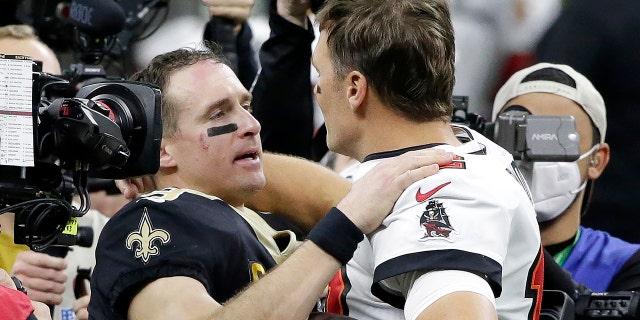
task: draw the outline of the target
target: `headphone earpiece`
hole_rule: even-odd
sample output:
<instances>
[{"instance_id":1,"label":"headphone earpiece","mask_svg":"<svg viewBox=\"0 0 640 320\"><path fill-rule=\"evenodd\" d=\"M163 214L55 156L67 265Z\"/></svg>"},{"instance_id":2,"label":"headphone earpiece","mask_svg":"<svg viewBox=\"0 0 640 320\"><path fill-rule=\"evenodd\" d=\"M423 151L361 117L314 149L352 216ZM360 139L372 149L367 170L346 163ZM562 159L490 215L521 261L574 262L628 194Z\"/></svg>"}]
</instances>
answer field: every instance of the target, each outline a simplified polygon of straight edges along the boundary
<instances>
[{"instance_id":1,"label":"headphone earpiece","mask_svg":"<svg viewBox=\"0 0 640 320\"><path fill-rule=\"evenodd\" d=\"M592 159L589 160L589 166L594 167L598 165L598 163L597 159L592 158Z\"/></svg>"}]
</instances>

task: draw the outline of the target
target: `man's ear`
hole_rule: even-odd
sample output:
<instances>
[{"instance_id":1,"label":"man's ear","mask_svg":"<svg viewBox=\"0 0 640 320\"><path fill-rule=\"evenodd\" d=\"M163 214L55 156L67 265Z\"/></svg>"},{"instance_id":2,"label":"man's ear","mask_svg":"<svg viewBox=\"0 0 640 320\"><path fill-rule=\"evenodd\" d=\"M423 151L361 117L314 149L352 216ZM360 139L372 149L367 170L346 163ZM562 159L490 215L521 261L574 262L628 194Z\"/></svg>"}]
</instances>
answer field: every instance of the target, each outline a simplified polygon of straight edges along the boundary
<instances>
[{"instance_id":1,"label":"man's ear","mask_svg":"<svg viewBox=\"0 0 640 320\"><path fill-rule=\"evenodd\" d=\"M173 145L170 139L162 138L161 142L160 151L160 168L176 167L176 162L173 156L174 152Z\"/></svg>"},{"instance_id":2,"label":"man's ear","mask_svg":"<svg viewBox=\"0 0 640 320\"><path fill-rule=\"evenodd\" d=\"M352 110L358 110L365 100L368 90L368 83L366 78L363 74L358 71L352 71L345 77L345 81L347 85L347 92L346 92L349 103Z\"/></svg>"},{"instance_id":3,"label":"man's ear","mask_svg":"<svg viewBox=\"0 0 640 320\"><path fill-rule=\"evenodd\" d=\"M593 154L590 159L587 173L587 177L592 180L596 179L601 175L608 163L610 159L610 146L606 143L601 143L599 147Z\"/></svg>"}]
</instances>

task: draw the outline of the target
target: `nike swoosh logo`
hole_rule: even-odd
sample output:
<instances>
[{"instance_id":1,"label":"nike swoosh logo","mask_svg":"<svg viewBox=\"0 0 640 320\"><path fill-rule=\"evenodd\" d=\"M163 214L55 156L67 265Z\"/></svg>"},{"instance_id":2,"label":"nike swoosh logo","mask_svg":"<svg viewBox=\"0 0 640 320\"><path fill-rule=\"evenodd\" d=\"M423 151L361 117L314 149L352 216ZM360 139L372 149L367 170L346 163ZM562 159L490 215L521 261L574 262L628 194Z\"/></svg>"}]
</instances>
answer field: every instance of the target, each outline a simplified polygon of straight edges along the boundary
<instances>
[{"instance_id":1,"label":"nike swoosh logo","mask_svg":"<svg viewBox=\"0 0 640 320\"><path fill-rule=\"evenodd\" d=\"M420 203L425 201L432 196L438 191L451 183L450 181L444 183L425 193L421 193L420 187L418 190L416 194L416 201Z\"/></svg>"}]
</instances>

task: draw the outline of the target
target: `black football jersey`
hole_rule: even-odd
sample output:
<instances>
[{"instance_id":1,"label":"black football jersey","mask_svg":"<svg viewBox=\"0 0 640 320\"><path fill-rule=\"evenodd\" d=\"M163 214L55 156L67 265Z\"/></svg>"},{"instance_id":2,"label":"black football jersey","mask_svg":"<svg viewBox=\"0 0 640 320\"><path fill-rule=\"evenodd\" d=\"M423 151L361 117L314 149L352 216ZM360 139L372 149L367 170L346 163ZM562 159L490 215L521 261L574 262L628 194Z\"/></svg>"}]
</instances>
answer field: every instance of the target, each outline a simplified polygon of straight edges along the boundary
<instances>
[{"instance_id":1,"label":"black football jersey","mask_svg":"<svg viewBox=\"0 0 640 320\"><path fill-rule=\"evenodd\" d=\"M92 319L125 319L129 304L136 292L145 285L159 278L177 276L187 276L200 281L216 301L222 303L231 298L251 282L256 281L275 265L275 261L261 244L248 223L230 206L220 199L191 190L170 188L147 194L131 202L110 219L101 233L96 251L96 266L91 279L92 294L89 310Z\"/></svg>"}]
</instances>

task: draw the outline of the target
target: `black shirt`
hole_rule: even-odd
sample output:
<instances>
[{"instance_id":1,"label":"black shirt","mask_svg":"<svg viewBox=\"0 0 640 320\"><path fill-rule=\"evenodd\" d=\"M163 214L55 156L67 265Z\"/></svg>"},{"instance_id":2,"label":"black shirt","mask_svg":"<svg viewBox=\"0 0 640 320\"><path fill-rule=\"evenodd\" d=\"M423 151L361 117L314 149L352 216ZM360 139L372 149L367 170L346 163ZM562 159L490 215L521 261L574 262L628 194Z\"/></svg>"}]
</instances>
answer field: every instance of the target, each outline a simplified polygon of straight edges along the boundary
<instances>
[{"instance_id":1,"label":"black shirt","mask_svg":"<svg viewBox=\"0 0 640 320\"><path fill-rule=\"evenodd\" d=\"M147 194L128 204L107 223L101 234L96 251L96 266L91 279L92 295L89 307L90 318L101 319L125 319L130 302L140 288L146 284L163 277L184 276L199 280L215 300L223 304L250 283L257 280L268 270L275 266L274 260L258 240L249 224L231 207L221 200L183 189L170 188ZM168 294L180 295L180 291Z\"/></svg>"}]
</instances>

